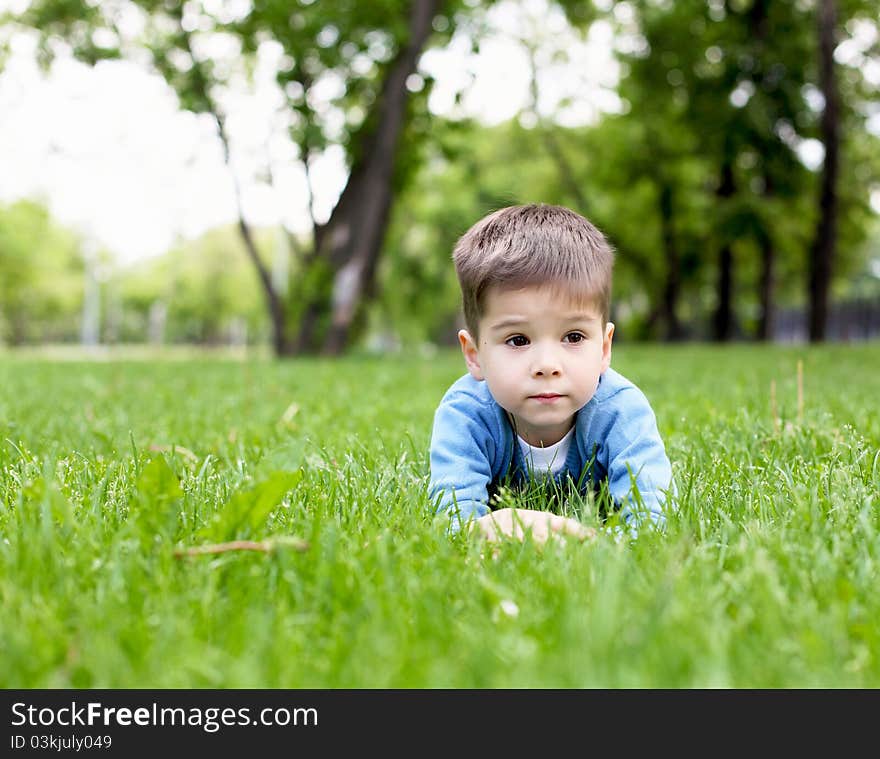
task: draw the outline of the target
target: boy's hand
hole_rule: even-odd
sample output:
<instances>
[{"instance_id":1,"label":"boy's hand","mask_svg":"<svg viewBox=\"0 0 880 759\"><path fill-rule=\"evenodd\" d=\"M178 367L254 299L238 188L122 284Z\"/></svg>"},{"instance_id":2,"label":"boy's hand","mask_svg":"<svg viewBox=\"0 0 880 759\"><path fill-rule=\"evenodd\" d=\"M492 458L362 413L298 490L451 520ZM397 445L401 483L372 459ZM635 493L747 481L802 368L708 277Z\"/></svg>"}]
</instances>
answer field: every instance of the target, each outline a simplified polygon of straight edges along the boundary
<instances>
[{"instance_id":1,"label":"boy's hand","mask_svg":"<svg viewBox=\"0 0 880 759\"><path fill-rule=\"evenodd\" d=\"M551 538L560 539L564 536L568 536L583 540L594 537L597 533L594 529L583 526L576 520L542 511L506 508L492 512L476 520L473 527L490 542L497 542L505 537L523 540L526 532L530 532L533 540L541 545Z\"/></svg>"}]
</instances>

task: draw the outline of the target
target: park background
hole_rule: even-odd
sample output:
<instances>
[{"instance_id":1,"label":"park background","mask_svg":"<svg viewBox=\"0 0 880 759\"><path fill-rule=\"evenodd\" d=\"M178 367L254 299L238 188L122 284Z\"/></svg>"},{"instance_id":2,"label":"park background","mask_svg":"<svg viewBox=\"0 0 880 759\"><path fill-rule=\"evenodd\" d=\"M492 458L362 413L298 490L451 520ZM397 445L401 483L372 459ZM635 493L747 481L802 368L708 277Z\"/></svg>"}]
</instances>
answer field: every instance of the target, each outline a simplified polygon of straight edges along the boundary
<instances>
[{"instance_id":1,"label":"park background","mask_svg":"<svg viewBox=\"0 0 880 759\"><path fill-rule=\"evenodd\" d=\"M0 333L5 344L270 346L277 354L340 353L354 346L384 350L454 344L460 306L449 254L458 235L491 209L520 202L564 203L587 216L609 235L617 251L614 315L620 340L846 340L876 334L880 291L880 139L878 33L873 3L703 2L674 3L476 2L461 3L6 3L0 88Z\"/></svg>"},{"instance_id":2,"label":"park background","mask_svg":"<svg viewBox=\"0 0 880 759\"><path fill-rule=\"evenodd\" d=\"M875 3L776 0L685 2L233 0L227 2L5 0L0 9L0 467L0 687L875 687L880 685L880 513L880 348L876 339L880 314L880 39ZM665 533L619 534L590 494L567 503L568 514L601 531L591 544L506 544L491 554L478 539L447 535L426 496L432 410L464 368L454 346L461 306L449 255L457 237L486 212L520 201L562 203L584 214L606 232L617 252L612 316L617 325L613 365L647 392L673 465L679 493ZM508 504L542 508L541 495L525 492Z\"/></svg>"}]
</instances>

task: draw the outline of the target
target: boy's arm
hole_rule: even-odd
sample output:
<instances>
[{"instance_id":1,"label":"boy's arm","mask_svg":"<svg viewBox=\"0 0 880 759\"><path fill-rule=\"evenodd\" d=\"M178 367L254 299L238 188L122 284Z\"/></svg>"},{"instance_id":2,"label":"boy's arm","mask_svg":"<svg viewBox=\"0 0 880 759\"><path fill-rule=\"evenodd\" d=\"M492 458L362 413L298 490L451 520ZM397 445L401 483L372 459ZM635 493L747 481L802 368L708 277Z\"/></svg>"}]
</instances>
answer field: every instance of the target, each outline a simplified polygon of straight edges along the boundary
<instances>
[{"instance_id":1,"label":"boy's arm","mask_svg":"<svg viewBox=\"0 0 880 759\"><path fill-rule=\"evenodd\" d=\"M671 465L659 433L654 413L646 397L637 387L633 386L620 391L611 401L613 409L605 435L606 463L609 491L615 502L621 506L621 515L624 523L638 525L647 517L657 526L664 527L666 518L664 511L668 495L673 488Z\"/></svg>"},{"instance_id":2,"label":"boy's arm","mask_svg":"<svg viewBox=\"0 0 880 759\"><path fill-rule=\"evenodd\" d=\"M432 501L437 501L437 513L446 512L452 519L451 529L456 532L469 519L477 519L489 513L488 490L492 477L491 461L495 453L495 443L490 432L491 418L476 400L464 393L457 393L444 399L435 414L430 447L430 476L429 495Z\"/></svg>"}]
</instances>

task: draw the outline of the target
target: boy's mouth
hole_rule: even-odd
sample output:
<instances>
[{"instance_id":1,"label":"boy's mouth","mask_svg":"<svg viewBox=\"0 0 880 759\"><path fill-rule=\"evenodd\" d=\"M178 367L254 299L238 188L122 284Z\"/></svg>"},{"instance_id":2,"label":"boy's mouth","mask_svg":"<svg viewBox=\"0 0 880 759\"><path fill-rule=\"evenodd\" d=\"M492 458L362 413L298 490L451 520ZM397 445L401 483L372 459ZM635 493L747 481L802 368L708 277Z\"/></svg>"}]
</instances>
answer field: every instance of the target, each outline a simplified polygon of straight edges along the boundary
<instances>
[{"instance_id":1,"label":"boy's mouth","mask_svg":"<svg viewBox=\"0 0 880 759\"><path fill-rule=\"evenodd\" d=\"M561 394L553 393L545 393L531 396L529 397L542 403L551 403L563 397Z\"/></svg>"}]
</instances>

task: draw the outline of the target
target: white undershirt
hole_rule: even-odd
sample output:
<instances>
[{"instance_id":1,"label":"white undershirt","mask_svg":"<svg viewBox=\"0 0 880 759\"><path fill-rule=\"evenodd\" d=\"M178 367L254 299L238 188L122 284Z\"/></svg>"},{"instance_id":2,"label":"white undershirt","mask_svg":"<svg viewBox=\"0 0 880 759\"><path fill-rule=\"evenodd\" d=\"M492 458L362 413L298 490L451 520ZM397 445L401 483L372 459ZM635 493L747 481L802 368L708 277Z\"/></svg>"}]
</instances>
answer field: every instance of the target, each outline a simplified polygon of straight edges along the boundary
<instances>
[{"instance_id":1,"label":"white undershirt","mask_svg":"<svg viewBox=\"0 0 880 759\"><path fill-rule=\"evenodd\" d=\"M527 467L537 475L555 474L563 469L574 437L575 427L573 426L565 436L559 442L547 447L534 447L518 436L520 447Z\"/></svg>"}]
</instances>

